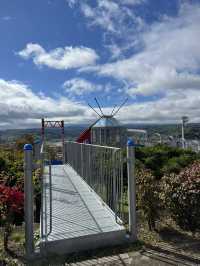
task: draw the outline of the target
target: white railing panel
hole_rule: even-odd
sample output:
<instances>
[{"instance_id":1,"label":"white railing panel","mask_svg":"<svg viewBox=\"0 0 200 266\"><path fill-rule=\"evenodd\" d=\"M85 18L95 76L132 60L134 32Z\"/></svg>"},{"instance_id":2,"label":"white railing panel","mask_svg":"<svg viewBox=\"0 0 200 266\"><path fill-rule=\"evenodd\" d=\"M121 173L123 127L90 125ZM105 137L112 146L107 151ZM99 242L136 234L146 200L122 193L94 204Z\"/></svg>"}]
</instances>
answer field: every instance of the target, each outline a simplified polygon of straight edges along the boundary
<instances>
[{"instance_id":1,"label":"white railing panel","mask_svg":"<svg viewBox=\"0 0 200 266\"><path fill-rule=\"evenodd\" d=\"M120 148L86 144L69 141L65 143L65 162L71 166L85 181L100 197L110 208L116 215L116 219L120 218L123 222L124 218L123 203L123 162L122 151Z\"/></svg>"}]
</instances>

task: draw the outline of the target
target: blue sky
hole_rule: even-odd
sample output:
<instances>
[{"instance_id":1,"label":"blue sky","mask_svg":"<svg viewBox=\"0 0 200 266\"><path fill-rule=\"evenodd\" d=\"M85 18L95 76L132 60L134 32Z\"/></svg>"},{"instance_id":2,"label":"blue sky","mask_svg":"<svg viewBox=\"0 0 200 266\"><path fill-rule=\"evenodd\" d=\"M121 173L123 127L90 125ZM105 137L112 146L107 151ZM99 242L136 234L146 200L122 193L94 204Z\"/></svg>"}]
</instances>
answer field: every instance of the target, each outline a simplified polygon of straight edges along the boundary
<instances>
[{"instance_id":1,"label":"blue sky","mask_svg":"<svg viewBox=\"0 0 200 266\"><path fill-rule=\"evenodd\" d=\"M45 116L51 119L63 119L69 124L85 123L95 120L95 114L87 107L87 102L93 103L96 96L104 107L104 113L109 114L115 104L120 104L127 96L130 100L117 116L122 122L161 123L178 122L182 115L188 115L193 122L199 122L200 78L200 1L164 0L56 0L31 1L21 0L16 1L8 0L1 0L0 7L0 97L1 117L0 128L18 128L38 126L41 117Z\"/></svg>"}]
</instances>

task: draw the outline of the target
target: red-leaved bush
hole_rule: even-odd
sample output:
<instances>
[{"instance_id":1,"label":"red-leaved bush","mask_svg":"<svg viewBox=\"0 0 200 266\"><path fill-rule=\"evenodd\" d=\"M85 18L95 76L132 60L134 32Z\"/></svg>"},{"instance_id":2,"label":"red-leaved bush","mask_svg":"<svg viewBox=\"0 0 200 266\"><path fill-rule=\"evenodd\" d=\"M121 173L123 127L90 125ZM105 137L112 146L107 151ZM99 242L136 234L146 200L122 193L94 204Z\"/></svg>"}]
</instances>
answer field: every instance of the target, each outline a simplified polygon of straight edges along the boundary
<instances>
[{"instance_id":1,"label":"red-leaved bush","mask_svg":"<svg viewBox=\"0 0 200 266\"><path fill-rule=\"evenodd\" d=\"M19 191L18 188L14 187L9 187L5 185L0 185L0 221L2 225L3 225L5 229L4 238L4 246L7 250L8 238L12 228L13 221L15 217L15 215L21 213L23 210L24 200L24 196L23 192Z\"/></svg>"},{"instance_id":2,"label":"red-leaved bush","mask_svg":"<svg viewBox=\"0 0 200 266\"><path fill-rule=\"evenodd\" d=\"M19 191L17 188L13 187L9 187L4 185L0 185L0 219L3 220L5 215L10 213L14 215L15 213L19 213L22 211L23 207L24 200L24 196L23 192Z\"/></svg>"}]
</instances>

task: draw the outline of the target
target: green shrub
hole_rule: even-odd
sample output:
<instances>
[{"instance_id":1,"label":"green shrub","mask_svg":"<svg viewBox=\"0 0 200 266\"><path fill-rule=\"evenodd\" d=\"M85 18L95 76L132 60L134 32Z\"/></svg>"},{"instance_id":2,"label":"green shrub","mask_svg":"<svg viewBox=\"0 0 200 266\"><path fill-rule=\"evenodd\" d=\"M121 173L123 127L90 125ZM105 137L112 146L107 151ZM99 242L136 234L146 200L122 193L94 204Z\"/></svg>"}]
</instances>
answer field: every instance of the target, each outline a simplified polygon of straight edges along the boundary
<instances>
[{"instance_id":1,"label":"green shrub","mask_svg":"<svg viewBox=\"0 0 200 266\"><path fill-rule=\"evenodd\" d=\"M182 229L189 230L193 232L200 230L200 161L197 161L190 166L181 171L179 174L172 174L163 178L163 189L165 196L165 200L171 212L173 217L177 223Z\"/></svg>"},{"instance_id":2,"label":"green shrub","mask_svg":"<svg viewBox=\"0 0 200 266\"><path fill-rule=\"evenodd\" d=\"M183 167L179 162L179 157L172 157L174 158L170 158L163 167L162 169L163 175L164 173L166 174L175 173L179 173Z\"/></svg>"},{"instance_id":3,"label":"green shrub","mask_svg":"<svg viewBox=\"0 0 200 266\"><path fill-rule=\"evenodd\" d=\"M190 150L185 150L178 148L170 147L163 145L155 145L157 146L149 147L144 147L136 148L136 159L141 162L144 166L146 168L152 171L153 175L158 179L161 179L164 175L172 173L179 173L182 169L190 164L194 161L198 159L199 159L199 155L194 152Z\"/></svg>"}]
</instances>

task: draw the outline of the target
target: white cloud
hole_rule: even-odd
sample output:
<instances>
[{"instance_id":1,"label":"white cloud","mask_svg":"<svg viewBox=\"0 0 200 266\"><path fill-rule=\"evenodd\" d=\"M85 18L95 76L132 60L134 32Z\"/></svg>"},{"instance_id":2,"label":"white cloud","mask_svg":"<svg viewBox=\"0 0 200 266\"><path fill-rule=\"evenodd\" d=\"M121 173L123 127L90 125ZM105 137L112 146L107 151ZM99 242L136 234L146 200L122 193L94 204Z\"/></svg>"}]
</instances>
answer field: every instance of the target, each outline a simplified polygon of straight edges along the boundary
<instances>
[{"instance_id":1,"label":"white cloud","mask_svg":"<svg viewBox=\"0 0 200 266\"><path fill-rule=\"evenodd\" d=\"M117 61L101 65L94 65L98 57L92 49L83 47L71 48L73 47L58 48L48 52L38 44L28 44L26 48L18 53L24 58L32 58L35 64L40 66L45 65L58 69L79 68L86 71L95 71L101 76L110 76L126 83L126 92L137 100L137 95L162 95L161 99L146 101L153 98L146 98L145 102L135 103L123 108L119 114L119 118L123 122L178 122L182 115L188 115L192 121L199 122L200 113L199 109L200 95L200 24L200 4L181 4L178 15L173 17L164 16L158 21L149 26L144 24L142 20L134 15L129 8L133 2L128 0L118 1L99 0L96 7L90 5L88 1L80 1L82 12L92 26L99 26L112 36L111 41L106 47L113 51L113 59ZM39 118L45 115L51 117L66 117L67 121L77 123L85 121L91 121L92 115L86 106L74 102L65 97L55 99L34 93L26 85L15 82L0 80L0 107L2 111L0 115L2 125L9 123L14 125L16 117L17 123L39 121ZM99 85L95 85L83 79L74 78L65 82L63 86L69 94L82 95L97 90ZM120 55L123 51L137 46L141 49L133 52L128 58L119 60ZM125 38L122 46L118 45L113 36ZM103 91L113 91L113 87L109 86ZM75 5L79 1L71 0L71 6ZM125 18L130 19L130 24L125 24ZM83 59L81 55L83 51L87 55Z\"/></svg>"},{"instance_id":2,"label":"white cloud","mask_svg":"<svg viewBox=\"0 0 200 266\"><path fill-rule=\"evenodd\" d=\"M141 0L135 0L131 1L125 0L121 1L105 0L97 0L95 5L91 5L91 2L87 1L80 1L80 7L83 14L88 20L90 26L99 26L105 30L113 34L117 34L118 39L123 36L127 38L129 36L126 36L127 33L135 31L135 28L139 26L142 22L141 18L135 15L133 9L129 6L134 6L135 4L139 4L145 2Z\"/></svg>"},{"instance_id":3,"label":"white cloud","mask_svg":"<svg viewBox=\"0 0 200 266\"><path fill-rule=\"evenodd\" d=\"M88 81L84 79L80 78L75 78L64 82L63 87L67 93L69 93L71 95L80 95L78 96L85 94L93 92L95 92L103 90L103 87L100 85L95 84Z\"/></svg>"},{"instance_id":4,"label":"white cloud","mask_svg":"<svg viewBox=\"0 0 200 266\"><path fill-rule=\"evenodd\" d=\"M88 70L96 71L101 75L111 76L120 80L126 80L131 85L127 92L131 95L140 94L146 95L153 94L170 89L200 89L200 78L199 74L200 66L200 26L200 5L189 5L183 4L180 9L179 13L177 17L165 17L160 21L147 28L145 32L141 33L140 37L143 41L143 50L133 55L127 59L119 60L115 62L106 64L101 66L89 67Z\"/></svg>"},{"instance_id":5,"label":"white cloud","mask_svg":"<svg viewBox=\"0 0 200 266\"><path fill-rule=\"evenodd\" d=\"M48 52L41 46L37 44L30 43L26 45L26 48L21 51L18 52L18 55L25 59L27 59L32 58L34 63L39 66L43 66L44 65L54 69L65 70L72 68L79 68L81 67L95 64L96 60L98 59L98 55L96 53L93 49L81 46L82 47L71 47L57 48Z\"/></svg>"},{"instance_id":6,"label":"white cloud","mask_svg":"<svg viewBox=\"0 0 200 266\"><path fill-rule=\"evenodd\" d=\"M109 49L113 59L117 56L121 56L128 50L136 46L138 44L134 40L139 31L144 27L145 23L143 19L139 15L135 13L135 6L147 2L144 0L122 0L118 1L112 0L98 0L94 1L83 0L79 1L72 1L75 3L68 2L69 6L76 8L80 7L81 12L86 19L89 27L100 27L103 31L102 33L104 46Z\"/></svg>"},{"instance_id":7,"label":"white cloud","mask_svg":"<svg viewBox=\"0 0 200 266\"><path fill-rule=\"evenodd\" d=\"M162 98L156 101L151 100L151 101L140 103L136 103L125 107L119 112L118 118L125 123L136 123L134 122L143 123L175 123L180 122L182 115L188 115L191 122L200 122L200 113L199 108L200 94L200 90L188 90L184 91L181 89L173 91L168 91L164 98Z\"/></svg>"},{"instance_id":8,"label":"white cloud","mask_svg":"<svg viewBox=\"0 0 200 266\"><path fill-rule=\"evenodd\" d=\"M77 0L66 0L68 4L71 8L77 3Z\"/></svg>"},{"instance_id":9,"label":"white cloud","mask_svg":"<svg viewBox=\"0 0 200 266\"><path fill-rule=\"evenodd\" d=\"M15 128L25 127L29 127L39 125L40 119L43 117L47 117L51 119L63 119L69 123L82 123L92 118L91 114L88 110L88 108L76 102L70 100L66 97L60 96L59 98L55 99L48 97L41 93L37 94L35 93L26 85L17 81L7 81L0 78L0 127Z\"/></svg>"},{"instance_id":10,"label":"white cloud","mask_svg":"<svg viewBox=\"0 0 200 266\"><path fill-rule=\"evenodd\" d=\"M6 81L0 78L0 107L1 111L0 116L0 125L1 129L6 128L20 128L24 127L28 128L38 126L42 117L47 117L51 119L64 119L67 123L74 124L78 124L86 122L90 123L94 121L95 115L87 106L68 99L67 97L61 96L55 99L46 96L42 93L36 94L25 84L14 81ZM118 117L123 123L148 122L179 122L182 115L187 115L190 117L190 121L196 122L200 122L200 113L199 109L200 95L200 91L192 89L186 90L177 89L168 91L166 96L156 101L150 101L142 103L137 103L126 106L119 112ZM106 114L111 112L112 108L103 108L103 112Z\"/></svg>"},{"instance_id":11,"label":"white cloud","mask_svg":"<svg viewBox=\"0 0 200 266\"><path fill-rule=\"evenodd\" d=\"M93 25L102 27L102 28L112 32L116 32L115 24L113 20L114 16L119 12L119 8L118 4L111 2L113 1L104 0L100 0L102 1L98 1L98 3L97 7L92 7L88 4L83 2L81 5L81 8L82 12L86 18L90 19L90 25Z\"/></svg>"},{"instance_id":12,"label":"white cloud","mask_svg":"<svg viewBox=\"0 0 200 266\"><path fill-rule=\"evenodd\" d=\"M124 4L131 5L138 5L143 3L147 1L145 0L122 0L120 1Z\"/></svg>"}]
</instances>

